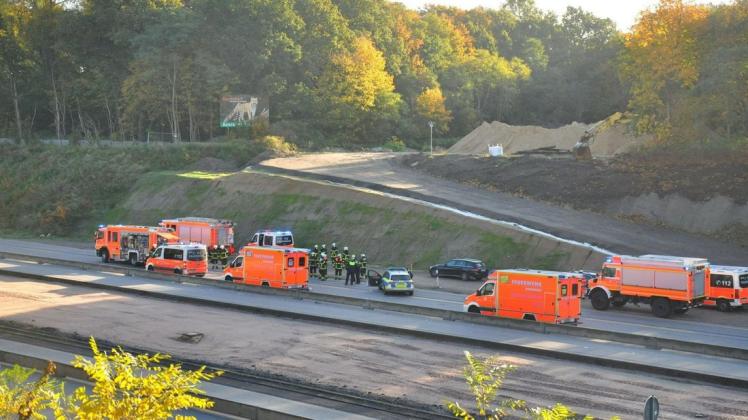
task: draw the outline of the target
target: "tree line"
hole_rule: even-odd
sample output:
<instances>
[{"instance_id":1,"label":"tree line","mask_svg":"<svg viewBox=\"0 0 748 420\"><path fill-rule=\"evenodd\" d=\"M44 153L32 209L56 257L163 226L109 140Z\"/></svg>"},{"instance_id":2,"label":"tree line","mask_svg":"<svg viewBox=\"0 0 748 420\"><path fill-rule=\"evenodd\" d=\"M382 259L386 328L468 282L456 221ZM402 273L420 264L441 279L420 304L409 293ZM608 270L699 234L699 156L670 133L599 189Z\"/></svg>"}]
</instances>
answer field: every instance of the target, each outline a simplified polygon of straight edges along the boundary
<instances>
[{"instance_id":1,"label":"tree line","mask_svg":"<svg viewBox=\"0 0 748 420\"><path fill-rule=\"evenodd\" d=\"M338 145L378 145L396 137L410 141L427 138L431 120L437 135L459 137L486 121L557 126L575 121L592 122L627 108L635 115L636 130L657 133L662 138L746 137L748 117L746 113L747 26L746 0L719 6L690 5L678 0L662 0L658 8L643 12L631 33L621 33L611 21L570 6L562 16L538 8L532 0L508 0L497 9L430 6L418 11L383 0L0 0L0 136L29 140L39 137L132 140L144 140L149 131L168 132L181 141L206 140L227 134L218 127L221 95L245 93L264 95L270 99L272 130L303 146Z\"/></svg>"}]
</instances>

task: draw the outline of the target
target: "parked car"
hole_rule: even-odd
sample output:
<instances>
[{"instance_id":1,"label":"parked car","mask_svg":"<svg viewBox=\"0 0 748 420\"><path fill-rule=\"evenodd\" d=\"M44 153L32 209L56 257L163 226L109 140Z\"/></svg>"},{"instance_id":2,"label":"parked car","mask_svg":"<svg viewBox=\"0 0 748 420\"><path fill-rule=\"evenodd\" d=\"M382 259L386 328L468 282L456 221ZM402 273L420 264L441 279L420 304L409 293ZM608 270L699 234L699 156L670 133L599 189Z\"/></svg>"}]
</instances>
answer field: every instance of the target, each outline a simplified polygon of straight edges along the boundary
<instances>
[{"instance_id":1,"label":"parked car","mask_svg":"<svg viewBox=\"0 0 748 420\"><path fill-rule=\"evenodd\" d=\"M429 270L431 277L437 277L437 270L440 277L452 277L459 278L466 281L469 280L482 280L488 276L488 271L485 264L482 261L474 259L453 259L443 264L431 266Z\"/></svg>"},{"instance_id":2,"label":"parked car","mask_svg":"<svg viewBox=\"0 0 748 420\"><path fill-rule=\"evenodd\" d=\"M385 295L392 293L401 293L411 295L414 293L414 285L411 273L403 269L397 268L393 270L389 269L380 274L373 270L369 270L367 274L368 280L370 285L375 284L383 291Z\"/></svg>"}]
</instances>

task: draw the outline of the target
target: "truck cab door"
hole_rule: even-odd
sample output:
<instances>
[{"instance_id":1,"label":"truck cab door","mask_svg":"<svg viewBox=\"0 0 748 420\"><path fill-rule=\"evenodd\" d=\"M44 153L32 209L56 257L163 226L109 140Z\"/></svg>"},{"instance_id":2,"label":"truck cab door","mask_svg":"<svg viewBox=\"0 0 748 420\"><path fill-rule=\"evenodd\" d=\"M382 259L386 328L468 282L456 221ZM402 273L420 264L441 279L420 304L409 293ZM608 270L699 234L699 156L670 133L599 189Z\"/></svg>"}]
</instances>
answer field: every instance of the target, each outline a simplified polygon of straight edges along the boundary
<instances>
[{"instance_id":1,"label":"truck cab door","mask_svg":"<svg viewBox=\"0 0 748 420\"><path fill-rule=\"evenodd\" d=\"M493 315L496 313L498 304L496 285L493 281L487 282L477 291L477 297L476 301L481 309L481 314L486 315Z\"/></svg>"}]
</instances>

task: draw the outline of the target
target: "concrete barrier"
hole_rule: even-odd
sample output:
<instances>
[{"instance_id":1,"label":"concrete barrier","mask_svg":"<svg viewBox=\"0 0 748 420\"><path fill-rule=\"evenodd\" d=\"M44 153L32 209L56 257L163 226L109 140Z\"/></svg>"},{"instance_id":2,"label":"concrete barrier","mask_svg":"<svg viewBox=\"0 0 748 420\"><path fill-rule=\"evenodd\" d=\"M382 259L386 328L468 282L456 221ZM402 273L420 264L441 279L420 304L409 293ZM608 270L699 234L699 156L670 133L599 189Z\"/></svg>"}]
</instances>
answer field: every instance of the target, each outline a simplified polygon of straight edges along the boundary
<instances>
[{"instance_id":1,"label":"concrete barrier","mask_svg":"<svg viewBox=\"0 0 748 420\"><path fill-rule=\"evenodd\" d=\"M485 339L459 337L443 333L404 328L396 326L375 325L364 321L337 318L323 315L299 313L281 309L223 302L198 298L172 295L167 293L141 290L34 274L4 269L0 269L0 275L14 275L19 277L113 291L153 298L206 306L297 319L326 322L389 333L402 334L429 339L510 351L614 368L665 375L676 378L696 380L734 387L748 388L748 379L729 377L714 373L709 373L651 365L645 362L634 362L527 346L519 344L492 341ZM510 320L480 316L467 321L503 326L505 322ZM651 337L641 337L637 344L650 348L663 348L659 339ZM527 326L532 331L550 333L546 327L553 327L533 323ZM462 313L450 311L438 311L442 313L452 313L456 320Z\"/></svg>"},{"instance_id":2,"label":"concrete barrier","mask_svg":"<svg viewBox=\"0 0 748 420\"><path fill-rule=\"evenodd\" d=\"M735 359L748 360L748 350L745 349L618 332L614 332L571 325L560 325L539 323L531 321L485 316L477 314L422 307L413 305L326 294L296 289L277 289L211 280L195 277L154 273L141 269L111 265L83 263L51 258L0 252L0 258L5 258L32 261L39 263L64 266L90 271L94 270L119 273L127 275L177 283L185 283L217 287L245 292L361 307L372 310L390 311L443 319L449 321L460 321L533 332L543 334L559 334L583 338L611 341L642 346L652 349L666 349ZM214 302L206 299L176 297L168 294L128 289L94 283L47 276L41 276L4 269L1 274L32 278L44 281L53 281L80 286L99 288L181 301L188 299L193 303L208 304L217 304L221 307L226 307L230 304ZM233 309L243 310L274 315L300 317L296 314L282 310L246 305L233 305ZM330 320L324 317L311 317L316 320ZM369 324L362 324L350 321L359 326Z\"/></svg>"}]
</instances>

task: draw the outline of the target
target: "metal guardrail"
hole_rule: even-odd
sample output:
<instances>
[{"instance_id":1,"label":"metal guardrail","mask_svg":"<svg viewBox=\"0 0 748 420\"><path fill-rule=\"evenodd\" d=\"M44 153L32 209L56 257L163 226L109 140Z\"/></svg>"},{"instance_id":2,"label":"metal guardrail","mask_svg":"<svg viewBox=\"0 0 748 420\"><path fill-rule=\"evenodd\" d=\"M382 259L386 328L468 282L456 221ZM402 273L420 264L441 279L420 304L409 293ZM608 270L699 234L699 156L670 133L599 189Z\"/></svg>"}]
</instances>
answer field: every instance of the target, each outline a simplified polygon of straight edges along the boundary
<instances>
[{"instance_id":1,"label":"metal guardrail","mask_svg":"<svg viewBox=\"0 0 748 420\"><path fill-rule=\"evenodd\" d=\"M335 295L296 289L277 289L205 279L191 276L162 274L131 267L77 262L59 259L0 252L0 258L33 261L38 263L71 267L89 271L105 271L169 282L202 285L253 293L361 307L368 309L390 311L470 323L515 329L543 334L556 334L617 342L642 346L652 349L664 349L744 360L748 360L748 350L739 348L692 342L627 333L607 331L579 326L548 324L522 320L485 316L477 314L430 308L398 303ZM104 285L55 277L43 276L48 279L90 287L100 287ZM0 270L1 273L18 275L20 272L12 270ZM255 307L256 311L270 311L266 308ZM132 294L133 288L126 291ZM287 311L278 310L279 314Z\"/></svg>"},{"instance_id":2,"label":"metal guardrail","mask_svg":"<svg viewBox=\"0 0 748 420\"><path fill-rule=\"evenodd\" d=\"M333 303L414 314L450 320L512 328L544 334L561 334L633 344L655 349L667 349L746 360L746 350L622 333L615 333L578 327L540 324L529 321L514 320L392 303L295 290L270 289L261 287L227 283L184 276L171 276L152 273L146 271L106 265L74 262L0 252L0 258L6 258L35 261L44 264L62 265L87 270L104 270L110 272L119 272L129 276L137 275L141 277L174 282L215 286L248 292ZM602 366L664 375L677 378L683 378L748 389L748 379L738 378L709 373L650 365L645 362L634 362L540 348L485 339L460 337L438 332L411 329L395 326L378 325L367 322L349 319L341 319L329 316L295 312L283 309L223 302L202 298L179 296L162 292L148 291L23 272L0 268L0 274L112 291L154 298L276 316L325 322L413 336L524 353Z\"/></svg>"}]
</instances>

